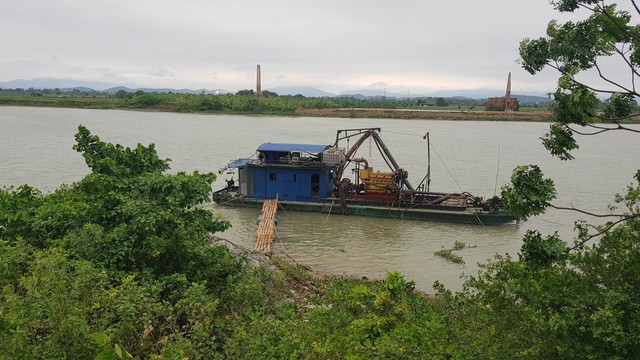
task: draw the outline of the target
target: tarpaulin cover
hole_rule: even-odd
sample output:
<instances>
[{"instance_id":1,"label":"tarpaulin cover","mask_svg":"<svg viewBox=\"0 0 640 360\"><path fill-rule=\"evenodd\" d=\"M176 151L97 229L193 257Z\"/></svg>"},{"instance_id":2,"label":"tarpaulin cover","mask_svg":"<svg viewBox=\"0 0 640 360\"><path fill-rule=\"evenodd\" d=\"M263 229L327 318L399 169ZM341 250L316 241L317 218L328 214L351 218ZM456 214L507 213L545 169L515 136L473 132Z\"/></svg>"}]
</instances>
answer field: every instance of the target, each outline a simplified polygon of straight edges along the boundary
<instances>
[{"instance_id":1,"label":"tarpaulin cover","mask_svg":"<svg viewBox=\"0 0 640 360\"><path fill-rule=\"evenodd\" d=\"M249 163L253 162L254 160L255 159L246 158L242 158L244 159L239 159L232 162L227 165L226 168L237 168L245 166Z\"/></svg>"},{"instance_id":2,"label":"tarpaulin cover","mask_svg":"<svg viewBox=\"0 0 640 360\"><path fill-rule=\"evenodd\" d=\"M315 154L320 153L327 149L330 145L306 144L277 143L264 143L258 147L257 151L264 152L300 152L313 153Z\"/></svg>"}]
</instances>

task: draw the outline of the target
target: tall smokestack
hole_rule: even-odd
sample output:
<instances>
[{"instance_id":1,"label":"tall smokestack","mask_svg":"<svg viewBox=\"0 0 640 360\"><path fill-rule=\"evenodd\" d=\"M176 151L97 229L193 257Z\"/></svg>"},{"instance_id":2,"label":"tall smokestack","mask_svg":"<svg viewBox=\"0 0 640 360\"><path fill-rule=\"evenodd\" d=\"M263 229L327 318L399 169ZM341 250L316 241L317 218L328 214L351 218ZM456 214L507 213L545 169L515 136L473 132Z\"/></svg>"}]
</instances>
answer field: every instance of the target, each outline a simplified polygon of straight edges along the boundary
<instances>
[{"instance_id":1,"label":"tall smokestack","mask_svg":"<svg viewBox=\"0 0 640 360\"><path fill-rule=\"evenodd\" d=\"M509 72L508 77L506 92L505 101L505 112L510 112L511 108L511 72Z\"/></svg>"},{"instance_id":2,"label":"tall smokestack","mask_svg":"<svg viewBox=\"0 0 640 360\"><path fill-rule=\"evenodd\" d=\"M261 83L261 71L259 63L257 66L257 79L256 92L256 96L262 96Z\"/></svg>"}]
</instances>

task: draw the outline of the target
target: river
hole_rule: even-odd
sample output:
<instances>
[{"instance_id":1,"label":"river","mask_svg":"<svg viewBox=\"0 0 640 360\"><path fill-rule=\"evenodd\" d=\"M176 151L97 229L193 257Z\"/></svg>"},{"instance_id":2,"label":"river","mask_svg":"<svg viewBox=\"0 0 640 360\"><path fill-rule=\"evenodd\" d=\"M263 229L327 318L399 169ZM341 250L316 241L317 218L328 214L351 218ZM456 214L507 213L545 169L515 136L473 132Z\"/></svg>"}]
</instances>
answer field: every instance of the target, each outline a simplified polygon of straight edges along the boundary
<instances>
[{"instance_id":1,"label":"river","mask_svg":"<svg viewBox=\"0 0 640 360\"><path fill-rule=\"evenodd\" d=\"M71 149L78 125L83 124L103 140L128 146L154 143L161 158L172 158L171 171L189 171L214 172L234 159L251 156L262 142L333 143L337 129L372 127L382 127L381 136L401 166L408 170L413 185L419 183L427 169L427 145L423 135L429 132L432 146L431 163L432 191L467 191L478 196L491 196L508 182L514 166L528 164L538 164L547 177L554 179L558 192L557 206L572 206L599 213L606 213L615 193L622 192L640 166L637 136L626 132L619 132L579 138L580 149L575 152L576 160L565 162L551 157L538 138L547 131L549 124L512 122L318 118L224 115L207 115L101 110L0 107L0 186L29 184L47 192L81 179L89 171L81 155ZM421 290L430 291L435 280L439 280L452 289L461 289L461 274L476 275L479 265L499 253L517 256L523 234L529 229L535 229L546 235L557 231L568 243L574 239L573 223L584 217L575 212L550 210L546 214L520 224L489 227L280 211L274 253L284 253L317 271L379 278L384 276L385 270L402 272L406 278L415 280ZM232 208L210 204L214 211L226 216L234 226L218 236L252 249L259 209ZM455 241L462 241L468 247L456 253L464 259L465 264L454 264L434 255L435 251L452 247ZM385 171L386 165L375 155L376 149L365 142L358 154L373 158L370 164L377 170ZM223 187L226 174L219 176L214 188Z\"/></svg>"}]
</instances>

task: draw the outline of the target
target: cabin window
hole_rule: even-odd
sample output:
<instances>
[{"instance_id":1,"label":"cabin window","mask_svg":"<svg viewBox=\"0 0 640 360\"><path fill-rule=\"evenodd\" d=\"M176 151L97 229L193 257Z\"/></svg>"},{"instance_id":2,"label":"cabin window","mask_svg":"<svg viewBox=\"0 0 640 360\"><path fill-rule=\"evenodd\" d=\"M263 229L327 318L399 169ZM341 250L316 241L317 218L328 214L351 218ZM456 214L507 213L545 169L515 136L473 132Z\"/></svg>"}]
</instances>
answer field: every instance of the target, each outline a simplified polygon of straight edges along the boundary
<instances>
[{"instance_id":1,"label":"cabin window","mask_svg":"<svg viewBox=\"0 0 640 360\"><path fill-rule=\"evenodd\" d=\"M319 196L320 186L319 174L311 174L311 196L314 197L315 197Z\"/></svg>"},{"instance_id":2,"label":"cabin window","mask_svg":"<svg viewBox=\"0 0 640 360\"><path fill-rule=\"evenodd\" d=\"M272 181L276 181L276 173L270 173L269 175L269 179Z\"/></svg>"}]
</instances>

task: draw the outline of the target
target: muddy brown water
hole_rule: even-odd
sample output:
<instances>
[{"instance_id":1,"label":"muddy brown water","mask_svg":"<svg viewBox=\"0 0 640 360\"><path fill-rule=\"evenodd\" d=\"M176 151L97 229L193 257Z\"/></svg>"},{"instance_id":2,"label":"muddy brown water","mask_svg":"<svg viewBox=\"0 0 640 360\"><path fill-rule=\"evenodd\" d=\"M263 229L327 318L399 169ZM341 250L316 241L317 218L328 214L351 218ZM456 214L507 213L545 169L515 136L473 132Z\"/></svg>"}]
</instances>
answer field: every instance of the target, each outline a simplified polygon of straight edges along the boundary
<instances>
[{"instance_id":1,"label":"muddy brown water","mask_svg":"<svg viewBox=\"0 0 640 360\"><path fill-rule=\"evenodd\" d=\"M381 135L397 161L408 170L412 183L419 183L427 169L427 145L422 136L429 131L432 145L432 191L467 191L478 196L491 196L507 183L514 166L525 164L538 164L546 175L554 179L558 190L557 205L573 206L604 214L615 193L622 192L640 166L637 136L622 132L582 138L574 161L563 162L550 156L537 139L547 131L549 124L509 122L322 118L180 114L122 111L11 107L0 107L0 187L27 183L46 192L80 179L89 172L81 155L71 149L78 124L82 124L106 141L130 146L155 143L160 157L171 158L171 171L189 171L214 172L232 160L252 155L262 142L333 143L338 128L382 127ZM385 271L400 271L409 279L414 279L421 290L430 291L434 281L439 280L455 290L461 288L461 274L476 274L479 265L497 254L517 255L523 234L530 228L549 235L556 231L567 241L572 241L574 221L584 217L574 212L550 211L542 216L520 224L490 227L280 211L274 253L284 253L318 271L375 278L384 276ZM208 204L215 212L230 220L234 227L218 235L247 248L253 247L260 209L234 208ZM466 264L454 264L434 255L434 251L452 247L456 240L468 245L458 253ZM375 147L366 142L357 154L371 158L370 163L375 169L385 171L386 165L376 154ZM227 173L218 177L214 188L223 187Z\"/></svg>"}]
</instances>

